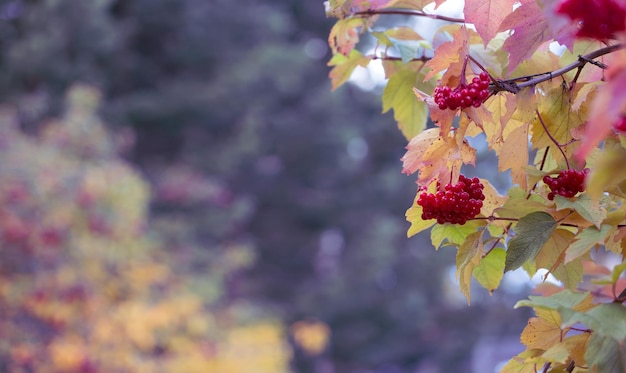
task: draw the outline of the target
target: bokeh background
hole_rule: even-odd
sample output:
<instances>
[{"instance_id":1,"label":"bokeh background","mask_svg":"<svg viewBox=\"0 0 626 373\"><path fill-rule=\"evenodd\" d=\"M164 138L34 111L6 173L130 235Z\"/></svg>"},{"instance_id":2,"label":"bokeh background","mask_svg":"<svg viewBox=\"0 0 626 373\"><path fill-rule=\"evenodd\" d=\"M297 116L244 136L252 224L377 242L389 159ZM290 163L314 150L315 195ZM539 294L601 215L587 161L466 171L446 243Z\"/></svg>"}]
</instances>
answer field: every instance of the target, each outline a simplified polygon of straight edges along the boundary
<instances>
[{"instance_id":1,"label":"bokeh background","mask_svg":"<svg viewBox=\"0 0 626 373\"><path fill-rule=\"evenodd\" d=\"M517 338L528 317L527 310L513 310L512 305L528 291L525 281L507 276L503 288L492 295L475 288L470 307L454 283L454 249L433 250L427 232L407 240L404 214L416 192L415 180L400 173L405 142L390 114L381 115L380 93L376 84L349 84L331 93L326 38L334 20L325 18L323 1L273 0L1 0L0 5L0 305L0 372L46 372L390 373L492 372L505 359L522 350ZM498 180L490 155L479 146L480 165L466 173Z\"/></svg>"}]
</instances>

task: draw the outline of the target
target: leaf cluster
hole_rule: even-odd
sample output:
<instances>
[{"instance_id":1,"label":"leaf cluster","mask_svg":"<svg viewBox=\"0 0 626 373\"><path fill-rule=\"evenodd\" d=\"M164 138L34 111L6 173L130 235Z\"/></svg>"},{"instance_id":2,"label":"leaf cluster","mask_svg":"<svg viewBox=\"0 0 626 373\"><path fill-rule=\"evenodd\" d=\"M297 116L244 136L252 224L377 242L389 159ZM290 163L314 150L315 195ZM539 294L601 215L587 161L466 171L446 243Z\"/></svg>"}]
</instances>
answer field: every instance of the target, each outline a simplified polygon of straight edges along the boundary
<instances>
[{"instance_id":1,"label":"leaf cluster","mask_svg":"<svg viewBox=\"0 0 626 373\"><path fill-rule=\"evenodd\" d=\"M498 172L510 172L512 185L503 196L487 180L483 180L486 198L480 215L462 226L423 221L421 207L414 202L406 213L409 237L429 228L433 247L450 246L456 248L457 279L469 303L473 278L491 293L497 290L505 272L521 268L532 277L541 268L558 280L559 285L540 285L537 291L543 294L517 304L532 307L538 316L530 320L521 337L527 349L509 362L503 372L624 372L626 340L625 318L626 282L624 276L626 245L626 136L613 126L626 115L626 99L623 88L626 83L626 35L619 34L612 40L596 40L578 37L572 23L554 11L559 1L466 0L463 19L454 19L436 14L436 8L446 1L378 1L349 0L327 2L327 15L339 18L330 32L332 53L330 77L334 90L347 81L356 66L364 67L375 60L382 60L388 82L382 94L383 111L393 110L398 125L408 142L402 173L417 174L418 193L456 182L463 166L475 164L476 152L466 140L481 133L498 160ZM491 77L490 95L481 106L454 110L440 109L431 96L435 86L457 87L485 70ZM590 168L584 191L569 199L558 195L552 200L547 197L550 190L541 179L568 169L580 170ZM426 17L448 21L428 39L422 37L419 29L411 29L408 25L376 27L380 19L398 15ZM378 43L374 53L368 56L357 50L360 36L369 32ZM606 256L619 265L604 265ZM557 53L552 47L558 42L564 49ZM435 127L426 129L429 118Z\"/></svg>"}]
</instances>

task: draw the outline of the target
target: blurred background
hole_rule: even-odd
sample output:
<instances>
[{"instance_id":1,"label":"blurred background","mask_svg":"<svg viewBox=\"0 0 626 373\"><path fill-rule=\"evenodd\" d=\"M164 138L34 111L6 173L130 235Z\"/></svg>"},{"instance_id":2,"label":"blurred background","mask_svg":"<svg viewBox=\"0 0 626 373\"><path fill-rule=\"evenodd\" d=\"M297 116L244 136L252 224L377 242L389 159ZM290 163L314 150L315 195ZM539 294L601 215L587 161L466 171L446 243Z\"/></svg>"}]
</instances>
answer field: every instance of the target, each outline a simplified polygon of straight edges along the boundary
<instances>
[{"instance_id":1,"label":"blurred background","mask_svg":"<svg viewBox=\"0 0 626 373\"><path fill-rule=\"evenodd\" d=\"M415 180L400 173L405 142L390 113L382 115L378 88L362 79L330 93L326 37L335 20L325 18L323 1L268 0L0 0L0 307L0 372L25 372L406 373L489 372L522 349L517 340L529 313L511 308L529 290L525 283L505 276L505 286L492 295L476 287L471 307L456 288L453 248L433 249L427 232L407 240L404 214L416 192ZM467 173L497 179L490 155L483 148L478 168Z\"/></svg>"}]
</instances>

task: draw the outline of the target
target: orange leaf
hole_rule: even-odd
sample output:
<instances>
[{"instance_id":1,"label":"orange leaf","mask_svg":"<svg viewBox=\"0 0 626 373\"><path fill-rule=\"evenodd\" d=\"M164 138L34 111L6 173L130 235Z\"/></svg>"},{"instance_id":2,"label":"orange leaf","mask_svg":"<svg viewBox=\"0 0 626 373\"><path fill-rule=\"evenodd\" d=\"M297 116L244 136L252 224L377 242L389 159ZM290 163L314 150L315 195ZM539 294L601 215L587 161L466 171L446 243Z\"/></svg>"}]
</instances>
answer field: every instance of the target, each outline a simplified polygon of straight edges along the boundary
<instances>
[{"instance_id":1,"label":"orange leaf","mask_svg":"<svg viewBox=\"0 0 626 373\"><path fill-rule=\"evenodd\" d=\"M411 174L419 170L418 181L418 185L429 185L432 181L436 179L440 181L442 186L457 178L461 168L462 164L474 164L476 150L465 141L458 144L454 137L441 137L439 128L432 128L424 131L413 138L407 146L407 151L401 159L403 163L403 168L402 172L406 174Z\"/></svg>"},{"instance_id":2,"label":"orange leaf","mask_svg":"<svg viewBox=\"0 0 626 373\"><path fill-rule=\"evenodd\" d=\"M459 76L464 60L468 53L468 33L466 27L461 27L452 35L453 40L445 43L437 48L437 53L425 65L431 69L425 76L424 81L426 81L432 78L438 73L446 69L446 75L450 75L452 71L456 72L455 76ZM446 85L457 85L445 80L440 83Z\"/></svg>"}]
</instances>

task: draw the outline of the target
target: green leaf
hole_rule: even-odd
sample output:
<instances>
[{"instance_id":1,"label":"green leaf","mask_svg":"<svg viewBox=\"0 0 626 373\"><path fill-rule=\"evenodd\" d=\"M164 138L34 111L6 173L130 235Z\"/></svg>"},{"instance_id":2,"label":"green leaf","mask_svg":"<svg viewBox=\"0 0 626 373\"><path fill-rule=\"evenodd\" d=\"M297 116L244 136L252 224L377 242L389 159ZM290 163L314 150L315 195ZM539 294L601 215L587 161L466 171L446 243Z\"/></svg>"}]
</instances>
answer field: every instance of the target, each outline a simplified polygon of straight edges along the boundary
<instances>
[{"instance_id":1,"label":"green leaf","mask_svg":"<svg viewBox=\"0 0 626 373\"><path fill-rule=\"evenodd\" d=\"M365 67L370 62L370 58L361 54L358 50L352 49L349 55L347 56L340 54L335 54L328 63L328 66L333 66L333 67L329 74L333 91L345 83L350 77L354 69L358 66Z\"/></svg>"},{"instance_id":2,"label":"green leaf","mask_svg":"<svg viewBox=\"0 0 626 373\"><path fill-rule=\"evenodd\" d=\"M484 222L476 220L472 220L463 225L453 224L439 224L432 228L431 233L431 242L435 248L439 248L445 241L457 245L461 245L466 239L468 235L476 231Z\"/></svg>"},{"instance_id":3,"label":"green leaf","mask_svg":"<svg viewBox=\"0 0 626 373\"><path fill-rule=\"evenodd\" d=\"M570 326L578 323L582 323L597 333L611 338L618 342L622 342L626 341L626 308L622 304L614 303L601 304L585 312L579 312L566 308L560 310L563 325Z\"/></svg>"},{"instance_id":4,"label":"green leaf","mask_svg":"<svg viewBox=\"0 0 626 373\"><path fill-rule=\"evenodd\" d=\"M587 253L591 248L597 244L602 244L608 235L613 226L605 224L599 229L594 226L591 226L584 229L577 235L577 239L568 247L565 257L565 263L568 263L577 258Z\"/></svg>"},{"instance_id":5,"label":"green leaf","mask_svg":"<svg viewBox=\"0 0 626 373\"><path fill-rule=\"evenodd\" d=\"M525 307L540 308L556 310L563 308L567 308L571 309L573 308L582 302L589 296L589 292L582 293L569 290L564 290L550 296L529 296L529 300L518 301L513 308Z\"/></svg>"},{"instance_id":6,"label":"green leaf","mask_svg":"<svg viewBox=\"0 0 626 373\"><path fill-rule=\"evenodd\" d=\"M573 241L575 237L574 233L564 229L555 229L555 230L535 258L536 263L539 268L546 268L559 280L563 283L566 288L575 289L583 277L582 257L565 265L564 263L565 251Z\"/></svg>"},{"instance_id":7,"label":"green leaf","mask_svg":"<svg viewBox=\"0 0 626 373\"><path fill-rule=\"evenodd\" d=\"M531 213L539 211L545 211L547 207L546 207L545 203L540 197L533 195L529 198L527 198L527 192L519 187L512 187L508 193L509 197L502 207L496 209L494 213L498 216L509 218L520 218Z\"/></svg>"},{"instance_id":8,"label":"green leaf","mask_svg":"<svg viewBox=\"0 0 626 373\"><path fill-rule=\"evenodd\" d=\"M589 194L580 194L574 201L556 194L554 200L556 204L557 210L572 209L579 213L584 218L595 225L599 229L603 221L607 216L607 210L603 203L602 199L594 200Z\"/></svg>"},{"instance_id":9,"label":"green leaf","mask_svg":"<svg viewBox=\"0 0 626 373\"><path fill-rule=\"evenodd\" d=\"M411 139L425 129L428 117L428 108L426 103L417 99L413 92L413 88L416 83L418 72L406 69L397 72L390 78L383 92L382 100L383 106L383 113L393 109L394 113L394 119L398 122L398 126L407 140Z\"/></svg>"},{"instance_id":10,"label":"green leaf","mask_svg":"<svg viewBox=\"0 0 626 373\"><path fill-rule=\"evenodd\" d=\"M470 290L471 280L474 268L479 264L483 250L482 231L478 231L469 235L465 241L459 248L456 258L457 272L456 272L461 290L470 304Z\"/></svg>"},{"instance_id":11,"label":"green leaf","mask_svg":"<svg viewBox=\"0 0 626 373\"><path fill-rule=\"evenodd\" d=\"M622 373L626 371L626 350L623 343L619 343L613 339L599 334L593 333L590 337L585 355L585 359L588 365L591 367L597 366L597 371L604 373Z\"/></svg>"},{"instance_id":12,"label":"green leaf","mask_svg":"<svg viewBox=\"0 0 626 373\"><path fill-rule=\"evenodd\" d=\"M480 284L491 293L498 288L504 273L506 251L501 248L495 248L485 257L480 261L479 265L474 268L473 275Z\"/></svg>"},{"instance_id":13,"label":"green leaf","mask_svg":"<svg viewBox=\"0 0 626 373\"><path fill-rule=\"evenodd\" d=\"M523 265L528 259L533 259L550 236L558 224L549 213L538 211L529 214L521 218L515 226L516 235L509 242L506 254L506 259L505 272L516 269Z\"/></svg>"},{"instance_id":14,"label":"green leaf","mask_svg":"<svg viewBox=\"0 0 626 373\"><path fill-rule=\"evenodd\" d=\"M415 203L412 207L407 210L406 214L407 222L408 220L411 224L407 232L407 237L411 237L420 232L425 230L429 228L435 224L435 220L423 220L421 217L423 208Z\"/></svg>"}]
</instances>

